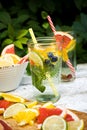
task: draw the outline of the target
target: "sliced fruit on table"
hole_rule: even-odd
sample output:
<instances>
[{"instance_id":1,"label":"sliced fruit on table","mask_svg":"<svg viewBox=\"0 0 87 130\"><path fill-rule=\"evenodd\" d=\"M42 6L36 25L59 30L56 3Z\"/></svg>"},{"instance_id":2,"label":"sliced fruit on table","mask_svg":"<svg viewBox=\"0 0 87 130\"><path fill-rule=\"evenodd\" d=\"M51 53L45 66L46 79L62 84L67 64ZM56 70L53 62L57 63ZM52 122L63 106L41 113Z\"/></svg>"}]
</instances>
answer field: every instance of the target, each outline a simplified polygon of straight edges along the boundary
<instances>
[{"instance_id":1,"label":"sliced fruit on table","mask_svg":"<svg viewBox=\"0 0 87 130\"><path fill-rule=\"evenodd\" d=\"M54 115L60 115L61 117L61 115L64 116L66 115L66 111L61 109L62 108L46 108L42 107L40 108L39 109L39 115L37 119L37 123L39 124L43 123L44 120L48 117ZM64 115L62 115L62 114L63 114Z\"/></svg>"},{"instance_id":2,"label":"sliced fruit on table","mask_svg":"<svg viewBox=\"0 0 87 130\"><path fill-rule=\"evenodd\" d=\"M54 104L51 102L46 102L48 103L44 103L42 106L42 107L47 108L51 109L49 108L55 108Z\"/></svg>"},{"instance_id":3,"label":"sliced fruit on table","mask_svg":"<svg viewBox=\"0 0 87 130\"><path fill-rule=\"evenodd\" d=\"M1 96L6 100L12 102L25 102L25 99L19 96L8 93L0 93L0 97Z\"/></svg>"},{"instance_id":4,"label":"sliced fruit on table","mask_svg":"<svg viewBox=\"0 0 87 130\"><path fill-rule=\"evenodd\" d=\"M54 115L52 116L51 116L45 119L45 120L42 125L42 130L68 130L66 121L61 117L59 116Z\"/></svg>"},{"instance_id":5,"label":"sliced fruit on table","mask_svg":"<svg viewBox=\"0 0 87 130\"><path fill-rule=\"evenodd\" d=\"M32 108L36 106L38 102L37 101L33 101L31 102L27 102L23 103L25 104L27 108Z\"/></svg>"},{"instance_id":6,"label":"sliced fruit on table","mask_svg":"<svg viewBox=\"0 0 87 130\"><path fill-rule=\"evenodd\" d=\"M43 62L39 55L36 53L32 51L30 52L29 53L29 60L31 61L36 65L41 67L42 69L43 67Z\"/></svg>"},{"instance_id":7,"label":"sliced fruit on table","mask_svg":"<svg viewBox=\"0 0 87 130\"><path fill-rule=\"evenodd\" d=\"M26 124L33 125L36 118L39 114L38 110L31 108L28 108L21 110L16 114L12 117L18 122L18 125L22 126Z\"/></svg>"},{"instance_id":8,"label":"sliced fruit on table","mask_svg":"<svg viewBox=\"0 0 87 130\"><path fill-rule=\"evenodd\" d=\"M65 119L67 122L72 121L78 121L79 120L78 116L71 111L69 110L67 110L67 115L66 113Z\"/></svg>"},{"instance_id":9,"label":"sliced fruit on table","mask_svg":"<svg viewBox=\"0 0 87 130\"><path fill-rule=\"evenodd\" d=\"M10 106L4 111L3 116L5 118L9 118L13 116L19 112L20 111L26 108L26 106L24 104L20 103L16 103Z\"/></svg>"},{"instance_id":10,"label":"sliced fruit on table","mask_svg":"<svg viewBox=\"0 0 87 130\"><path fill-rule=\"evenodd\" d=\"M0 108L4 108L5 109L11 105L11 102L3 99L1 100L0 101Z\"/></svg>"},{"instance_id":11,"label":"sliced fruit on table","mask_svg":"<svg viewBox=\"0 0 87 130\"><path fill-rule=\"evenodd\" d=\"M3 114L5 109L4 108L0 108L0 114Z\"/></svg>"},{"instance_id":12,"label":"sliced fruit on table","mask_svg":"<svg viewBox=\"0 0 87 130\"><path fill-rule=\"evenodd\" d=\"M78 120L80 121L72 121L68 122L68 130L83 130L84 128L84 121L82 120Z\"/></svg>"},{"instance_id":13,"label":"sliced fruit on table","mask_svg":"<svg viewBox=\"0 0 87 130\"><path fill-rule=\"evenodd\" d=\"M11 45L7 45L6 48L5 46L1 53L1 55L7 54L8 53L15 54L14 44L9 44Z\"/></svg>"}]
</instances>

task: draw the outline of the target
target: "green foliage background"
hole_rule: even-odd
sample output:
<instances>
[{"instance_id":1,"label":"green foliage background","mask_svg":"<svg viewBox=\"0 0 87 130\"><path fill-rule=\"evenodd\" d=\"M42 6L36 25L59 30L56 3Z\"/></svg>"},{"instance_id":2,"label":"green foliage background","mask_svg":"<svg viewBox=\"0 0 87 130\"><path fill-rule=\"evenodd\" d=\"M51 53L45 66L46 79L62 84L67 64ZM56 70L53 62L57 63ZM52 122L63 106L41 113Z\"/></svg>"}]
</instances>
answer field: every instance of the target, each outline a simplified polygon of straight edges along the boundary
<instances>
[{"instance_id":1,"label":"green foliage background","mask_svg":"<svg viewBox=\"0 0 87 130\"><path fill-rule=\"evenodd\" d=\"M53 35L47 20L46 17L49 14L51 17L56 28L56 30L69 31L73 31L77 40L76 54L77 56L77 63L87 63L87 49L86 51L87 45L87 0L0 0L0 53L4 47L9 44L14 43L16 49L16 53L21 56L25 55L27 52L27 42L30 38L30 36L28 30L29 28L33 28L34 32L36 36L40 36Z\"/></svg>"}]
</instances>

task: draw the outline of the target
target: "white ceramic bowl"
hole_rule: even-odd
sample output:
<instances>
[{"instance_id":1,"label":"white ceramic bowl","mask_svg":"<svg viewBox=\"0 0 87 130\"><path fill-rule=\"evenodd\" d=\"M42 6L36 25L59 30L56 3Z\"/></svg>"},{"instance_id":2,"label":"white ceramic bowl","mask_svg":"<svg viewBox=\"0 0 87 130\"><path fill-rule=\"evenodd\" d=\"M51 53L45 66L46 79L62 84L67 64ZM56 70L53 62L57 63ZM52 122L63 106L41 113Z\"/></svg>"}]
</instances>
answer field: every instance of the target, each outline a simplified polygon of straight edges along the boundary
<instances>
[{"instance_id":1,"label":"white ceramic bowl","mask_svg":"<svg viewBox=\"0 0 87 130\"><path fill-rule=\"evenodd\" d=\"M0 68L0 92L4 92L9 91L16 89L19 85L23 77L23 75L26 69L28 62L24 62L26 63L18 64L13 66Z\"/></svg>"}]
</instances>

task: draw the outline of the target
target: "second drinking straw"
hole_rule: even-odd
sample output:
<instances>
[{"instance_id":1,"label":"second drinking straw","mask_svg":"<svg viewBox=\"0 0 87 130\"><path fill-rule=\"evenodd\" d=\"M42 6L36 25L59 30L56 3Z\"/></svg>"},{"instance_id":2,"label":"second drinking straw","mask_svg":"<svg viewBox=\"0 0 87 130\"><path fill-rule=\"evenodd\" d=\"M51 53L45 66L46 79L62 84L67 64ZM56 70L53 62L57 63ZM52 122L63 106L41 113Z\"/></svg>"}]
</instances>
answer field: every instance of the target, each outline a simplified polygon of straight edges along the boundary
<instances>
[{"instance_id":1,"label":"second drinking straw","mask_svg":"<svg viewBox=\"0 0 87 130\"><path fill-rule=\"evenodd\" d=\"M54 93L55 96L58 96L59 94L55 86L54 85L49 73L47 71L46 76L47 78L51 88ZM32 38L32 41L36 44L37 44L37 40L36 39L33 31L31 27L29 30L29 31Z\"/></svg>"},{"instance_id":2,"label":"second drinking straw","mask_svg":"<svg viewBox=\"0 0 87 130\"><path fill-rule=\"evenodd\" d=\"M49 22L51 28L54 34L55 37L57 35L56 30L56 28L55 28L50 16L48 14L47 18ZM70 69L73 74L75 75L75 69L69 59L66 61L66 63ZM56 40L57 42L57 37Z\"/></svg>"}]
</instances>

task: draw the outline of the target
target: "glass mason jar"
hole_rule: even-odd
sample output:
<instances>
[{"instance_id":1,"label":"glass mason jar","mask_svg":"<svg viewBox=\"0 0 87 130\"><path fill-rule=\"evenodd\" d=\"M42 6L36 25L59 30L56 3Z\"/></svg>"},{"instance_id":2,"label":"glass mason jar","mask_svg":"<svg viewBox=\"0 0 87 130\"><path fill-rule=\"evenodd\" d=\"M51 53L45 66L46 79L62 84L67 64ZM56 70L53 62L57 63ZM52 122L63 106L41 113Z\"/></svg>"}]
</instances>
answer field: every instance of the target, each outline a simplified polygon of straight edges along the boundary
<instances>
[{"instance_id":1,"label":"glass mason jar","mask_svg":"<svg viewBox=\"0 0 87 130\"><path fill-rule=\"evenodd\" d=\"M57 44L54 38L52 37L39 37L35 40L37 40L37 43L33 43L32 40L28 43L29 56L30 66L32 81L33 97L35 99L42 102L51 101L55 102L59 99L60 95L58 91L58 85L60 81L61 73L61 61L62 61L61 57L58 56L58 49Z\"/></svg>"}]
</instances>

